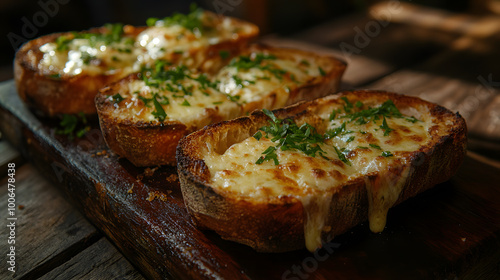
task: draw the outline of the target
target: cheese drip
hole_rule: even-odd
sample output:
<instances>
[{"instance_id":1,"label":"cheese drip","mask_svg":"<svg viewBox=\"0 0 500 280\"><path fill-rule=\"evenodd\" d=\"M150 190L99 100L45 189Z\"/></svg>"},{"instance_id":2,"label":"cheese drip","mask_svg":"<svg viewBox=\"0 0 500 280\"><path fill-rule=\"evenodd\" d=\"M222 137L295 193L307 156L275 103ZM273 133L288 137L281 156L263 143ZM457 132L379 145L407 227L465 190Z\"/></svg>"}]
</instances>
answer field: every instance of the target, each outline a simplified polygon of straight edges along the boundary
<instances>
[{"instance_id":1,"label":"cheese drip","mask_svg":"<svg viewBox=\"0 0 500 280\"><path fill-rule=\"evenodd\" d=\"M367 176L364 178L368 197L369 208L368 215L369 226L371 231L376 233L381 232L385 228L388 210L395 204L399 197L407 179L411 175L412 165L404 165L395 169L398 170L380 170L378 174L373 176Z\"/></svg>"},{"instance_id":2,"label":"cheese drip","mask_svg":"<svg viewBox=\"0 0 500 280\"><path fill-rule=\"evenodd\" d=\"M322 241L322 233L329 231L326 224L327 218L329 214L332 197L332 193L324 193L320 196L308 196L300 200L305 210L304 230L305 244L307 249L312 252L321 247Z\"/></svg>"}]
</instances>

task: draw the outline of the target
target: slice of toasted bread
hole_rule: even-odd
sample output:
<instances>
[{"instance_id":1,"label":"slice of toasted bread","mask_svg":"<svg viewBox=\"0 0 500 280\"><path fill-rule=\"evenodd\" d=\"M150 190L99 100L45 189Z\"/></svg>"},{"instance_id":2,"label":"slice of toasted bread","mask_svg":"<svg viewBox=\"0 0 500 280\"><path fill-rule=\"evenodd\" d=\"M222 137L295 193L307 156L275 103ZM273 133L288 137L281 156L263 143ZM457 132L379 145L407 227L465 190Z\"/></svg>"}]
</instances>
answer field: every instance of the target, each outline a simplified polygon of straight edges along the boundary
<instances>
[{"instance_id":1,"label":"slice of toasted bread","mask_svg":"<svg viewBox=\"0 0 500 280\"><path fill-rule=\"evenodd\" d=\"M103 134L109 147L119 155L128 159L137 166L167 165L175 165L175 148L180 138L208 124L241 116L256 108L273 109L307 99L311 99L323 96L337 89L346 64L334 58L296 50L258 46L253 46L247 51L232 60L213 76L190 71L185 67L168 68L167 63L158 61L156 66L137 75L132 75L103 89L96 97L96 105ZM238 68L240 64L244 64L246 68Z\"/></svg>"},{"instance_id":2,"label":"slice of toasted bread","mask_svg":"<svg viewBox=\"0 0 500 280\"><path fill-rule=\"evenodd\" d=\"M92 29L88 31L79 33L59 33L48 35L29 41L18 50L14 62L14 73L17 89L20 96L30 108L43 115L52 116L59 114L76 114L81 112L85 114L95 114L95 106L93 100L98 90L106 85L123 77L132 72L132 66L135 60L132 54L127 51L120 52L115 48L108 48L104 51L96 52L95 56L91 56L85 51L78 52L76 49L80 43L71 43L78 41L90 41L89 37L100 38L106 38L111 37L112 28L103 27ZM137 28L130 26L119 27L123 32L114 44L123 48L130 48L128 40L133 40L143 28ZM114 56L124 60L124 62L113 61ZM104 39L99 46L104 46ZM114 69L109 68L111 65Z\"/></svg>"},{"instance_id":3,"label":"slice of toasted bread","mask_svg":"<svg viewBox=\"0 0 500 280\"><path fill-rule=\"evenodd\" d=\"M306 247L312 251L331 239L368 218L371 230L378 233L384 229L387 212L389 208L450 178L462 162L466 149L466 123L462 117L440 106L412 97L376 91L345 92L266 113L258 111L249 116L208 126L183 138L177 148L178 171L185 204L197 225L216 231L222 238L246 244L259 251L280 252Z\"/></svg>"},{"instance_id":4,"label":"slice of toasted bread","mask_svg":"<svg viewBox=\"0 0 500 280\"><path fill-rule=\"evenodd\" d=\"M222 51L229 59L238 53L243 46L258 35L258 28L253 24L229 17L218 16L210 12L197 9L188 14L151 22L152 26L146 27L138 27L115 25L92 29L84 32L72 32L47 35L28 42L22 46L16 54L14 68L16 84L21 98L32 108L43 115L52 116L60 114L95 114L94 98L99 89L134 72L138 72L142 67L151 65L158 59L168 60L175 64L182 64L194 68L213 68L224 61L219 58Z\"/></svg>"}]
</instances>

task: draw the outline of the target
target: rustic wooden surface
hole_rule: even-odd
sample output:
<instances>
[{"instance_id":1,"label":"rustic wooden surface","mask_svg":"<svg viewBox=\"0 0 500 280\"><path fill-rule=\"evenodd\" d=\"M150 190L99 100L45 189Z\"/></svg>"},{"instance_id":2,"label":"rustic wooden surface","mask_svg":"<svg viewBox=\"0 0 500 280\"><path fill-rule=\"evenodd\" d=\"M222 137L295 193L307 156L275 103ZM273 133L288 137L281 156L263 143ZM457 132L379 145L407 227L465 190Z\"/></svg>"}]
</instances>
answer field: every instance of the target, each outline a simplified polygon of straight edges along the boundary
<instances>
[{"instance_id":1,"label":"rustic wooden surface","mask_svg":"<svg viewBox=\"0 0 500 280\"><path fill-rule=\"evenodd\" d=\"M48 279L57 279L58 272L65 271L64 275L85 276L98 275L93 272L89 274L89 270L97 269L101 267L109 273L110 279L143 279L139 272L124 258L98 230L87 221L81 213L62 196L60 192L37 171L32 164L22 162L18 157L18 153L6 140L0 140L2 168L7 170L7 163L16 163L16 220L16 254L17 266L15 274L7 270L4 265L0 271L0 279L33 279L43 276L51 275ZM4 222L7 217L7 172L3 172L0 184L0 207L4 210L0 216ZM7 240L8 232L2 229L0 236L1 240ZM58 279L71 279L74 277L64 277ZM81 258L85 262L78 262ZM94 252L89 258L90 252Z\"/></svg>"},{"instance_id":2,"label":"rustic wooden surface","mask_svg":"<svg viewBox=\"0 0 500 280\"><path fill-rule=\"evenodd\" d=\"M470 152L461 169L453 179L391 211L387 228L382 234L371 234L363 224L335 240L330 246L335 253L319 252L328 256L325 261L317 262L318 267L306 273L309 279L469 279L497 279L500 274L500 247L499 170L500 115L498 29L486 27L490 21L432 11L427 17L430 24L422 25L421 9L407 5L392 11L389 6L377 6L372 17L357 15L331 22L288 38L269 37L264 39L271 44L311 49L334 54L350 62L342 88L379 88L420 96L459 111L466 117L471 133ZM15 99L9 99L0 118L3 138L8 138L17 149L4 140L0 141L0 209L7 209L6 163L16 162L17 197L22 209L17 209L18 269L14 276L2 266L0 278L31 279L40 277L49 279L142 279L144 274L147 278L225 278L280 279L288 271L313 259L314 255L304 251L281 254L259 254L244 246L222 240L214 233L198 231L187 218L173 170L168 168L157 169L149 178L145 169L139 169L109 153L96 127L85 138L72 141L53 135L53 125L32 117ZM384 14L389 23L364 46L357 45L359 52L347 56L339 46L343 43L356 47L356 35ZM155 193L164 197L149 201L148 196ZM1 231L0 240L6 240L6 233ZM1 243L2 252L7 251L6 244ZM6 215L3 210L0 219L6 221ZM6 114L5 108L10 106L11 112ZM166 177L171 182L166 188ZM104 150L108 153L96 155Z\"/></svg>"}]
</instances>

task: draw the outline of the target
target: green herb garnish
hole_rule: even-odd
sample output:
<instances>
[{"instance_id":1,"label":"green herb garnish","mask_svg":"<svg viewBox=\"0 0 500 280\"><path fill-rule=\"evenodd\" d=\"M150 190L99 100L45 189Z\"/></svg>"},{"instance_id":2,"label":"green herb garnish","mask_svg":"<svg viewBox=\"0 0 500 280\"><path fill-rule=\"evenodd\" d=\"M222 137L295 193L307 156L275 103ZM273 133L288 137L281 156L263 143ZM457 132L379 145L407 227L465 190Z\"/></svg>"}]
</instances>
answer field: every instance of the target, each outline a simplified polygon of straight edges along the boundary
<instances>
[{"instance_id":1,"label":"green herb garnish","mask_svg":"<svg viewBox=\"0 0 500 280\"><path fill-rule=\"evenodd\" d=\"M201 17L203 10L197 7L196 3L192 3L190 7L190 11L188 14L176 13L169 17L166 17L162 19L154 18L149 18L146 22L148 26L153 26L157 25L162 26L167 26L180 25L194 33L197 32L203 33L207 27L203 25Z\"/></svg>"},{"instance_id":2,"label":"green herb garnish","mask_svg":"<svg viewBox=\"0 0 500 280\"><path fill-rule=\"evenodd\" d=\"M124 100L126 98L124 98L118 93L112 96L112 100L113 100L115 104L117 104Z\"/></svg>"},{"instance_id":3,"label":"green herb garnish","mask_svg":"<svg viewBox=\"0 0 500 280\"><path fill-rule=\"evenodd\" d=\"M152 99L154 105L155 111L154 110L151 114L156 117L159 121L164 121L167 116L167 115L159 101L157 99L157 95L155 94ZM168 102L168 99L167 100Z\"/></svg>"},{"instance_id":4,"label":"green herb garnish","mask_svg":"<svg viewBox=\"0 0 500 280\"><path fill-rule=\"evenodd\" d=\"M384 131L384 136L388 136L391 131L393 131L393 129L391 129L388 125L386 121L386 117L384 115L383 120L383 122L381 126L379 127L382 128Z\"/></svg>"},{"instance_id":5,"label":"green herb garnish","mask_svg":"<svg viewBox=\"0 0 500 280\"><path fill-rule=\"evenodd\" d=\"M369 144L369 146L376 149L381 150L381 147L375 144Z\"/></svg>"},{"instance_id":6,"label":"green herb garnish","mask_svg":"<svg viewBox=\"0 0 500 280\"><path fill-rule=\"evenodd\" d=\"M99 44L109 45L115 43L122 41L123 37L123 24L118 23L116 24L106 24L105 27L107 30L107 32L101 33L82 33L72 32L71 35L64 35L59 37L55 39L56 47L56 51L64 51L69 50L69 46L72 41L76 39L85 39L89 41L89 46L94 47ZM130 42L131 38L125 38L124 43ZM82 58L85 63L85 59L82 53ZM133 45L133 38L132 43Z\"/></svg>"},{"instance_id":7,"label":"green herb garnish","mask_svg":"<svg viewBox=\"0 0 500 280\"><path fill-rule=\"evenodd\" d=\"M350 161L346 158L345 154L336 147L334 145L335 152L336 150L337 155L341 161L345 163L350 166L351 165Z\"/></svg>"},{"instance_id":8,"label":"green herb garnish","mask_svg":"<svg viewBox=\"0 0 500 280\"><path fill-rule=\"evenodd\" d=\"M346 130L346 124L344 121L339 127L332 129L327 130L325 133L325 139L330 139L340 135L345 135L353 132L354 131Z\"/></svg>"},{"instance_id":9,"label":"green herb garnish","mask_svg":"<svg viewBox=\"0 0 500 280\"><path fill-rule=\"evenodd\" d=\"M229 51L225 50L220 50L219 52L219 56L223 59L224 59L228 58L230 54Z\"/></svg>"},{"instance_id":10,"label":"green herb garnish","mask_svg":"<svg viewBox=\"0 0 500 280\"><path fill-rule=\"evenodd\" d=\"M382 154L383 157L390 157L394 155L389 151L384 151Z\"/></svg>"},{"instance_id":11,"label":"green herb garnish","mask_svg":"<svg viewBox=\"0 0 500 280\"><path fill-rule=\"evenodd\" d=\"M87 122L85 115L81 112L77 115L64 114L58 128L55 129L56 134L61 135L67 135L71 141L75 135L78 139L82 137L91 129Z\"/></svg>"},{"instance_id":12,"label":"green herb garnish","mask_svg":"<svg viewBox=\"0 0 500 280\"><path fill-rule=\"evenodd\" d=\"M280 69L275 66L271 64L265 63L277 59L277 56L259 53L254 56L256 57L246 56L240 56L230 61L229 66L236 67L238 71L245 70L245 71L250 69L255 68L265 71L267 71L274 75L277 79L281 80L283 79L283 75L287 73L287 71Z\"/></svg>"},{"instance_id":13,"label":"green herb garnish","mask_svg":"<svg viewBox=\"0 0 500 280\"><path fill-rule=\"evenodd\" d=\"M268 126L261 127L258 132L253 135L255 139L259 140L263 137L269 138L273 142L278 142L277 146L271 146L263 152L263 154L256 163L260 164L266 161L273 160L276 166L279 164L276 152L277 149L286 150L297 150L302 152L309 156L314 157L318 154L323 157L325 153L318 144L323 143L324 139L322 135L318 133L314 127L307 123L305 123L299 127L296 123L289 119L282 120L275 117L273 113L267 109L263 109L263 112L270 118Z\"/></svg>"},{"instance_id":14,"label":"green herb garnish","mask_svg":"<svg viewBox=\"0 0 500 280\"><path fill-rule=\"evenodd\" d=\"M319 72L321 76L325 76L326 74L326 72L320 67L318 67Z\"/></svg>"}]
</instances>

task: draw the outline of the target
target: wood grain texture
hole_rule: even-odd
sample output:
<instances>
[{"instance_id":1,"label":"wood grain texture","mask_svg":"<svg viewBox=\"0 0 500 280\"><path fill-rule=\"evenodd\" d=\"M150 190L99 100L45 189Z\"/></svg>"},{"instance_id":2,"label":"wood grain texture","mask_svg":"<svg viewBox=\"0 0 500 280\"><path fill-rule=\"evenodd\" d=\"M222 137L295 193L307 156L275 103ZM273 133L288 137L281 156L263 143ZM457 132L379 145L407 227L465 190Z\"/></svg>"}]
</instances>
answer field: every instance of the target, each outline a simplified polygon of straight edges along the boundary
<instances>
[{"instance_id":1,"label":"wood grain texture","mask_svg":"<svg viewBox=\"0 0 500 280\"><path fill-rule=\"evenodd\" d=\"M60 194L57 189L53 188L31 165L27 164L16 168L15 178L16 218L16 257L17 267L13 279L31 279L40 275L58 265L61 261L71 257L83 248L94 242L99 235L96 229L87 222L84 217L71 206ZM1 219L6 222L7 216L8 192L1 194L0 201ZM0 279L12 275L10 271L3 268L0 272ZM9 232L3 229L0 233L0 239L6 242ZM7 189L7 177L1 181L1 189ZM51 207L46 207L49 200Z\"/></svg>"},{"instance_id":2,"label":"wood grain texture","mask_svg":"<svg viewBox=\"0 0 500 280\"><path fill-rule=\"evenodd\" d=\"M53 134L54 126L35 118L16 98L15 89L8 83L0 87L0 120L11 118L16 121L8 123L0 121L0 127L10 141L17 144L23 155L28 156L44 174L60 183L61 188L81 211L112 240L122 253L149 278L254 279L301 279L305 277L313 279L452 279L456 276L461 277L473 272L477 264L492 267L497 264L494 258L499 250L500 216L498 205L500 190L495 183L500 180L500 170L469 157L453 179L390 210L386 230L380 234L370 233L367 224L363 224L339 236L314 254L301 250L283 254L266 254L258 253L246 246L223 240L216 234L196 228L187 213L180 192L175 169L163 168L150 170L136 167L112 154L106 147L96 126L83 138L72 141ZM485 273L491 274L493 270L489 269Z\"/></svg>"},{"instance_id":3,"label":"wood grain texture","mask_svg":"<svg viewBox=\"0 0 500 280\"><path fill-rule=\"evenodd\" d=\"M116 250L111 243L104 238L101 239L83 251L60 266L39 278L42 279L112 279L135 280L141 280L145 278Z\"/></svg>"},{"instance_id":4,"label":"wood grain texture","mask_svg":"<svg viewBox=\"0 0 500 280\"><path fill-rule=\"evenodd\" d=\"M275 43L295 47L334 52L339 58L344 60L349 64L344 77L345 85L343 89L350 89L364 85L404 67L417 64L431 56L447 49L448 45L458 38L459 34L447 32L447 30L425 28L394 20L401 17L406 11L400 1L390 1L390 3L377 9L371 9L365 14L349 15L303 31L292 36L287 41L282 38L265 38L265 40L271 40Z\"/></svg>"},{"instance_id":5,"label":"wood grain texture","mask_svg":"<svg viewBox=\"0 0 500 280\"><path fill-rule=\"evenodd\" d=\"M10 163L14 163L18 165L19 165L24 161L23 159L17 150L13 148L11 144L10 145L7 141L0 139L0 176L7 174L8 164Z\"/></svg>"}]
</instances>

